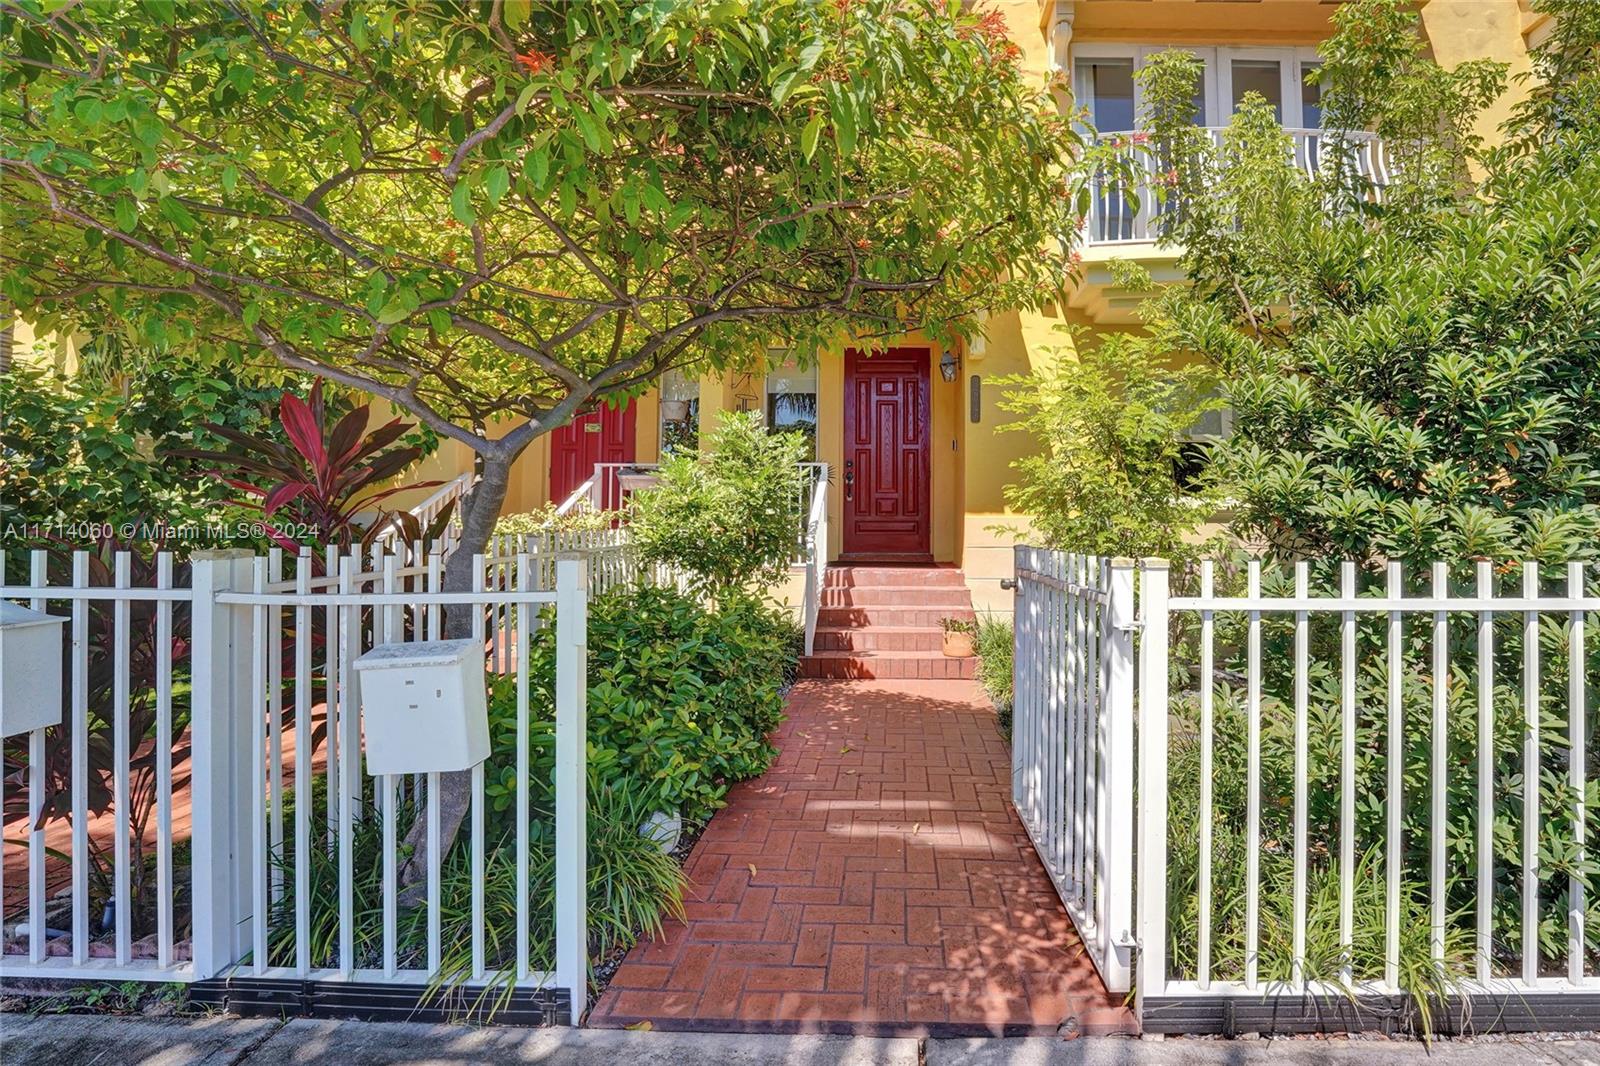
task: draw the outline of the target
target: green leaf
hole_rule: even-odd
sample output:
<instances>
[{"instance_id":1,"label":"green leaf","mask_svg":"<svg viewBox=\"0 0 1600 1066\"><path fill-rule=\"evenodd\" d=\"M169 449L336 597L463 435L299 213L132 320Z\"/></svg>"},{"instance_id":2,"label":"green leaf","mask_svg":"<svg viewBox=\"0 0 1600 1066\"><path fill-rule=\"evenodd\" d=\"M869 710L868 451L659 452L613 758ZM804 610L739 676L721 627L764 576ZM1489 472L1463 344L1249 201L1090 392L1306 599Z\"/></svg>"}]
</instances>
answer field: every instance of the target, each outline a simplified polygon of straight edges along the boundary
<instances>
[{"instance_id":1,"label":"green leaf","mask_svg":"<svg viewBox=\"0 0 1600 1066\"><path fill-rule=\"evenodd\" d=\"M795 69L788 72L779 77L773 84L771 95L774 106L782 106L798 80L806 73L802 70Z\"/></svg>"},{"instance_id":2,"label":"green leaf","mask_svg":"<svg viewBox=\"0 0 1600 1066\"><path fill-rule=\"evenodd\" d=\"M410 312L400 294L396 293L383 307L376 316L379 323L391 325L400 322L409 316Z\"/></svg>"},{"instance_id":3,"label":"green leaf","mask_svg":"<svg viewBox=\"0 0 1600 1066\"><path fill-rule=\"evenodd\" d=\"M808 162L813 158L818 142L819 136L823 126L823 114L817 113L812 116L802 131L801 138L801 147L804 159Z\"/></svg>"},{"instance_id":4,"label":"green leaf","mask_svg":"<svg viewBox=\"0 0 1600 1066\"><path fill-rule=\"evenodd\" d=\"M221 183L224 190L227 194L232 194L237 184L239 173L238 168L229 163L223 170L221 176Z\"/></svg>"},{"instance_id":5,"label":"green leaf","mask_svg":"<svg viewBox=\"0 0 1600 1066\"><path fill-rule=\"evenodd\" d=\"M544 189L550 168L550 155L547 147L540 146L526 155L523 162L524 172L534 184L536 188Z\"/></svg>"},{"instance_id":6,"label":"green leaf","mask_svg":"<svg viewBox=\"0 0 1600 1066\"><path fill-rule=\"evenodd\" d=\"M163 197L159 202L159 208L163 216L184 232L193 232L197 227L197 222L192 214L181 201L174 197Z\"/></svg>"},{"instance_id":7,"label":"green leaf","mask_svg":"<svg viewBox=\"0 0 1600 1066\"><path fill-rule=\"evenodd\" d=\"M138 209L137 204L132 198L122 197L116 201L114 210L116 225L123 233L131 233L137 228L138 220Z\"/></svg>"},{"instance_id":8,"label":"green leaf","mask_svg":"<svg viewBox=\"0 0 1600 1066\"><path fill-rule=\"evenodd\" d=\"M460 179L452 191L451 200L452 213L456 219L464 225L470 226L475 224L477 220L471 202L471 188L469 182L465 179Z\"/></svg>"},{"instance_id":9,"label":"green leaf","mask_svg":"<svg viewBox=\"0 0 1600 1066\"><path fill-rule=\"evenodd\" d=\"M508 169L504 164L500 164L488 171L485 181L485 188L491 207L496 207L509 188L510 180Z\"/></svg>"}]
</instances>

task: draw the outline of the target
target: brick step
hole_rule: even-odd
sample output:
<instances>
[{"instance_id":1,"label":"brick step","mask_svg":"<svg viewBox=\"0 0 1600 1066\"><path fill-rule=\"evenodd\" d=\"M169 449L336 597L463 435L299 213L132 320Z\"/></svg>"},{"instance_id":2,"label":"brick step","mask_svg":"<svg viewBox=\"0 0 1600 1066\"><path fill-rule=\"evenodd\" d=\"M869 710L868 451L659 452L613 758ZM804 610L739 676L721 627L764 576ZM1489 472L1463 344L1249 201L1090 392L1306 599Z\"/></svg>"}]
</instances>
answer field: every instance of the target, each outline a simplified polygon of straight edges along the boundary
<instances>
[{"instance_id":1,"label":"brick step","mask_svg":"<svg viewBox=\"0 0 1600 1066\"><path fill-rule=\"evenodd\" d=\"M957 568L834 566L828 569L825 576L825 587L832 588L870 586L893 587L964 586L965 580L962 572Z\"/></svg>"},{"instance_id":2,"label":"brick step","mask_svg":"<svg viewBox=\"0 0 1600 1066\"><path fill-rule=\"evenodd\" d=\"M875 625L868 628L821 626L816 629L814 649L820 651L941 651L943 634L941 628L930 626L909 626Z\"/></svg>"},{"instance_id":3,"label":"brick step","mask_svg":"<svg viewBox=\"0 0 1600 1066\"><path fill-rule=\"evenodd\" d=\"M860 586L824 588L821 593L821 607L880 606L896 606L934 608L946 606L971 608L970 591L963 585L914 587L892 586Z\"/></svg>"},{"instance_id":4,"label":"brick step","mask_svg":"<svg viewBox=\"0 0 1600 1066\"><path fill-rule=\"evenodd\" d=\"M947 617L968 620L976 620L975 612L969 604L960 606L934 607L884 605L821 607L818 613L818 628L840 629L869 627L938 628L942 619Z\"/></svg>"},{"instance_id":5,"label":"brick step","mask_svg":"<svg viewBox=\"0 0 1600 1066\"><path fill-rule=\"evenodd\" d=\"M818 653L801 658L800 676L805 678L918 679L972 679L976 674L976 657L952 658L937 652L856 652L834 651Z\"/></svg>"}]
</instances>

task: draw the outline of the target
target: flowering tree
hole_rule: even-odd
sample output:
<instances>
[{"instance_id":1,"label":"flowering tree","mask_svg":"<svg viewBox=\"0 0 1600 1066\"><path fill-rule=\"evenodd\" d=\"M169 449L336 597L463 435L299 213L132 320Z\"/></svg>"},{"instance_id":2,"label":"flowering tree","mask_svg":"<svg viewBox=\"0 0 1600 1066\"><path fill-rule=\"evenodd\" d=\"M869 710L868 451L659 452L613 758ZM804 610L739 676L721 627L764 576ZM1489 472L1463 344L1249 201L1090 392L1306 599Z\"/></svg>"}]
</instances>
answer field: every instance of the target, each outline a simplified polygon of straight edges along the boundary
<instances>
[{"instance_id":1,"label":"flowering tree","mask_svg":"<svg viewBox=\"0 0 1600 1066\"><path fill-rule=\"evenodd\" d=\"M921 328L947 336L975 309L1035 305L1058 292L1072 207L1067 168L1078 139L1043 89L1024 78L1001 21L941 0L737 0L684 2L520 0L326 0L322 3L116 0L96 5L0 0L4 61L0 167L10 222L3 295L40 328L125 326L159 349L318 375L385 399L477 453L479 482L462 507L462 546L445 573L446 590L468 589L472 554L486 545L507 490L510 466L534 439L600 402L623 399L675 365L727 366L777 343L804 353L846 332L871 335ZM445 812L453 826L465 805L461 789ZM458 611L447 630L462 636L469 621Z\"/></svg>"},{"instance_id":2,"label":"flowering tree","mask_svg":"<svg viewBox=\"0 0 1600 1066\"><path fill-rule=\"evenodd\" d=\"M947 334L973 309L1046 300L1061 279L1060 236L1069 230L1065 166L1077 139L1039 86L1027 85L999 20L934 0L688 3L397 0L357 3L121 2L88 7L2 0L0 22L6 46L1 163L10 219L4 295L40 326L129 324L151 343L319 375L385 399L477 453L481 482L464 508L464 558L486 541L505 494L510 465L532 440L603 400L619 400L686 360L719 368L775 343L805 351L845 330L874 335L920 327ZM464 565L447 574L447 588L466 587Z\"/></svg>"}]
</instances>

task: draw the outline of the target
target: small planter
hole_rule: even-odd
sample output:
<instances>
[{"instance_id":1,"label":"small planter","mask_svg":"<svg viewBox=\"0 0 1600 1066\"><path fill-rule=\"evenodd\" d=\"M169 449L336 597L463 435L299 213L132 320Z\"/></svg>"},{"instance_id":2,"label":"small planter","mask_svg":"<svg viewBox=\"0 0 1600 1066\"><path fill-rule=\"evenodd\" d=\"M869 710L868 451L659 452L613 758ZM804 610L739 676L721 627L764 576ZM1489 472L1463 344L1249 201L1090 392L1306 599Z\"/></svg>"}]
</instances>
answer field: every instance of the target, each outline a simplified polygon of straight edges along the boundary
<instances>
[{"instance_id":1,"label":"small planter","mask_svg":"<svg viewBox=\"0 0 1600 1066\"><path fill-rule=\"evenodd\" d=\"M942 651L946 657L970 657L974 654L973 639L972 634L958 631L946 631L943 635Z\"/></svg>"},{"instance_id":2,"label":"small planter","mask_svg":"<svg viewBox=\"0 0 1600 1066\"><path fill-rule=\"evenodd\" d=\"M974 653L974 643L977 632L976 621L946 617L940 623L943 634L942 651L946 657L971 657Z\"/></svg>"}]
</instances>

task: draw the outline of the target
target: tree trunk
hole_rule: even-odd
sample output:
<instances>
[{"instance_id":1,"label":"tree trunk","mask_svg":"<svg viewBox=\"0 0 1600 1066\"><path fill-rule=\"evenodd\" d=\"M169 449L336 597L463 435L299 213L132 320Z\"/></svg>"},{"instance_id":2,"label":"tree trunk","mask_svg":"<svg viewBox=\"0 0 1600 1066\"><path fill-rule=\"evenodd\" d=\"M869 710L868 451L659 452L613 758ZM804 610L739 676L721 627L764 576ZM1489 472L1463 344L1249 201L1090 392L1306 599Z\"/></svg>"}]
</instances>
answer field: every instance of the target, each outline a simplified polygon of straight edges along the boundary
<instances>
[{"instance_id":1,"label":"tree trunk","mask_svg":"<svg viewBox=\"0 0 1600 1066\"><path fill-rule=\"evenodd\" d=\"M480 479L459 505L463 525L456 548L446 563L443 575L444 592L471 592L474 578L474 556L486 550L508 490L511 458L484 458ZM441 857L449 851L471 803L471 770L441 773L439 794ZM418 905L425 898L428 858L426 817L417 817L404 842L412 852L401 873L402 901L407 905ZM474 616L483 611L483 607L458 605L447 609L444 628L445 639L466 639L472 636Z\"/></svg>"}]
</instances>

